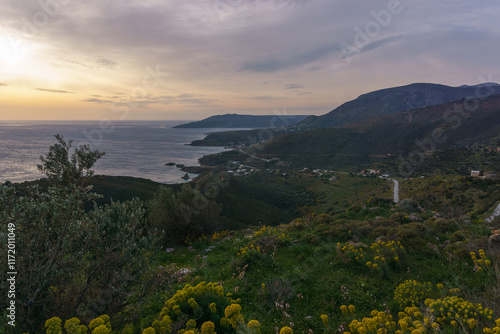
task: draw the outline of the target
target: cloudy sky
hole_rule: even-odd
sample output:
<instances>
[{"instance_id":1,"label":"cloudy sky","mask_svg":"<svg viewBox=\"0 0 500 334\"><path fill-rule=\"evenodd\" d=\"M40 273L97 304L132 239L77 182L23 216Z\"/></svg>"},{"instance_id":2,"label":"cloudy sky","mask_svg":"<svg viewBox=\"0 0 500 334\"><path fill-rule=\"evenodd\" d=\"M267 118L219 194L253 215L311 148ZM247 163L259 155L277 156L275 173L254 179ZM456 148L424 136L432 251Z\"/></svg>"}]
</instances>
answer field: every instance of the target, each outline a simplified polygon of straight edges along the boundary
<instances>
[{"instance_id":1,"label":"cloudy sky","mask_svg":"<svg viewBox=\"0 0 500 334\"><path fill-rule=\"evenodd\" d=\"M372 0L368 1L304 0L51 0L31 1L3 0L0 15L0 120L127 119L200 119L214 114L233 113L260 114L324 114L342 103L369 91L416 82L430 82L456 86L491 81L500 82L500 24L500 1Z\"/></svg>"}]
</instances>

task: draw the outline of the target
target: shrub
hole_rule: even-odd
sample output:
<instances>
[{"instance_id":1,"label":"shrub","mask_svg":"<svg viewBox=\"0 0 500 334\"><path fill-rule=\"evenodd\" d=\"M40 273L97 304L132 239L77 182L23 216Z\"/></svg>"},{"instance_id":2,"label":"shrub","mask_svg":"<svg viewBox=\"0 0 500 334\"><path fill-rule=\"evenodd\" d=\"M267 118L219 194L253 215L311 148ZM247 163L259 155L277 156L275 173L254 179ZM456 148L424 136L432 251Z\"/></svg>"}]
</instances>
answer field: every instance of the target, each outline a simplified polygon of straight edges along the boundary
<instances>
[{"instance_id":1,"label":"shrub","mask_svg":"<svg viewBox=\"0 0 500 334\"><path fill-rule=\"evenodd\" d=\"M417 306L426 299L430 297L433 290L433 286L430 282L422 283L415 280L406 280L397 287L394 293L394 300L398 303L400 307Z\"/></svg>"},{"instance_id":2,"label":"shrub","mask_svg":"<svg viewBox=\"0 0 500 334\"><path fill-rule=\"evenodd\" d=\"M39 169L47 175L52 184L45 193L36 187L31 188L27 196L18 196L13 187L0 186L0 226L16 225L16 248L23 251L16 253L16 269L18 273L16 288L17 311L16 315L17 331L22 332L34 332L43 326L43 321L53 314L68 318L76 313L91 318L104 313L112 315L119 313L125 305L129 306L139 301L138 294L145 296L145 292L153 286L146 281L149 264L147 253L151 248L151 237L146 231L145 210L139 201L116 203L86 211L85 204L97 200L99 196L91 192L91 188L83 184L93 173L90 168L103 154L81 145L70 157L71 141L66 143L61 136L56 136L58 143L50 148ZM6 271L0 271L0 289L4 287L6 280ZM0 231L0 244L7 244L7 234ZM8 300L0 297L0 309L6 309ZM1 258L8 257L0 250Z\"/></svg>"},{"instance_id":3,"label":"shrub","mask_svg":"<svg viewBox=\"0 0 500 334\"><path fill-rule=\"evenodd\" d=\"M224 288L216 283L210 283L202 282L195 286L186 285L167 301L159 316L159 318L152 323L152 327L156 330L156 334L176 333L180 330L184 332L191 330L198 332L197 328L206 333L214 332L222 334L227 333L235 333L237 328L243 324L243 317L241 314L241 307L238 300L233 300L230 294L224 295Z\"/></svg>"},{"instance_id":4,"label":"shrub","mask_svg":"<svg viewBox=\"0 0 500 334\"><path fill-rule=\"evenodd\" d=\"M418 208L419 205L418 204L415 200L411 199L403 199L397 204L397 208L401 211L408 213L415 213L420 211Z\"/></svg>"},{"instance_id":5,"label":"shrub","mask_svg":"<svg viewBox=\"0 0 500 334\"><path fill-rule=\"evenodd\" d=\"M184 184L179 192L175 192L172 188L165 187L161 187L158 192L155 199L151 201L150 205L151 209L148 219L151 224L159 233L163 245L176 244L181 244L188 240L195 240L204 235L210 235L217 229L221 208L214 200L210 200L202 194L198 188L192 189L190 185Z\"/></svg>"}]
</instances>

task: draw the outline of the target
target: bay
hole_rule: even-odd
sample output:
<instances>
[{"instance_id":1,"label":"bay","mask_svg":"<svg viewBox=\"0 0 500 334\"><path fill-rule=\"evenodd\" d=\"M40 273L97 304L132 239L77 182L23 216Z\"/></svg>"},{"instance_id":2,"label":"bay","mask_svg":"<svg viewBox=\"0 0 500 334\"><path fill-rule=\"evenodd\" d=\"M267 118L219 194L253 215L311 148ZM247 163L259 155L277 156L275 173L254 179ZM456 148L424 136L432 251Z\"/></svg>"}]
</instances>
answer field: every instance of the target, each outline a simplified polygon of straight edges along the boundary
<instances>
[{"instance_id":1,"label":"bay","mask_svg":"<svg viewBox=\"0 0 500 334\"><path fill-rule=\"evenodd\" d=\"M44 176L37 170L36 165L40 163L39 157L48 153L50 146L56 143L55 134L62 134L66 140L73 139L73 148L82 144L90 144L93 149L97 149L107 154L99 160L94 168L97 175L123 176L140 177L163 183L180 183L187 182L180 178L186 174L174 166L164 166L169 162L193 166L199 166L198 159L204 155L216 153L226 150L222 147L198 147L186 145L195 140L204 138L207 133L221 131L228 131L232 129L193 129L171 128L176 125L186 123L186 121L114 121L107 123L96 121L1 121L0 126L0 181L22 182L39 179Z\"/></svg>"}]
</instances>

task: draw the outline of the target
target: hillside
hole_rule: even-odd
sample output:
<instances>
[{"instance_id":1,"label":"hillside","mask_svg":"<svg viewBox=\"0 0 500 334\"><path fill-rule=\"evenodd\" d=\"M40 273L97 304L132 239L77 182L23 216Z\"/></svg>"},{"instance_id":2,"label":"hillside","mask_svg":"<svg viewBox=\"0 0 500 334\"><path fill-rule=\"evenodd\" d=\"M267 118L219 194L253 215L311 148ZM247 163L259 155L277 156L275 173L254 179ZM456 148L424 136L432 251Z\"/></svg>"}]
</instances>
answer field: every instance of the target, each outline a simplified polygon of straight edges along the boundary
<instances>
[{"instance_id":1,"label":"hillside","mask_svg":"<svg viewBox=\"0 0 500 334\"><path fill-rule=\"evenodd\" d=\"M285 127L297 124L309 116L295 115L250 115L228 114L224 115L217 115L209 117L200 121L192 122L176 126L173 128L272 128Z\"/></svg>"},{"instance_id":2,"label":"hillside","mask_svg":"<svg viewBox=\"0 0 500 334\"><path fill-rule=\"evenodd\" d=\"M329 171L263 169L244 175L204 173L187 184L158 189L159 184L143 179L97 176L90 180L95 191L105 196L104 201L94 205L99 198L83 185L85 178L73 183L52 179L54 186L46 190L47 179L39 183L41 189L28 189L29 183L0 185L0 219L14 238L0 232L2 242L11 245L15 239L16 262L8 264L16 270L16 297L20 301L34 299L36 304L17 302L17 328L13 329L0 321L0 333L103 333L151 334L322 333L500 333L499 265L500 261L500 217L488 219L499 205L500 180L443 175L400 181L401 202L393 203L391 179ZM482 101L476 116L466 119L476 125L498 106L492 97ZM354 128L338 128L337 139L355 131L367 131L374 125L363 123ZM425 112L414 118L415 124L436 122L437 112ZM13 287L11 274L3 271L0 275L3 288ZM0 308L7 310L7 302L0 298ZM230 158L241 158L243 153L229 153ZM39 286L41 297L34 291L32 282Z\"/></svg>"},{"instance_id":3,"label":"hillside","mask_svg":"<svg viewBox=\"0 0 500 334\"><path fill-rule=\"evenodd\" d=\"M297 129L306 129L322 127L328 127L360 121L376 117L400 112L412 109L442 104L468 97L483 96L500 94L500 85L494 83L490 83L472 86L468 86L452 87L444 85L425 83L415 83L409 85L384 89L364 94L353 100L345 103L325 115L319 116L311 116L296 126Z\"/></svg>"},{"instance_id":4,"label":"hillside","mask_svg":"<svg viewBox=\"0 0 500 334\"><path fill-rule=\"evenodd\" d=\"M339 127L314 129L303 132L279 135L272 140L259 146L257 150L258 155L264 157L278 157L296 167L307 167L351 170L355 168L362 168L376 162L390 163L396 171L401 162L400 155L404 160L412 153L426 157L451 149L465 148L469 145L492 140L500 133L500 95L495 95L478 101L477 107L470 114L466 109L468 101L464 100L387 115L372 119ZM413 167L416 171L423 162L418 161ZM447 164L453 162L453 158L443 162Z\"/></svg>"}]
</instances>

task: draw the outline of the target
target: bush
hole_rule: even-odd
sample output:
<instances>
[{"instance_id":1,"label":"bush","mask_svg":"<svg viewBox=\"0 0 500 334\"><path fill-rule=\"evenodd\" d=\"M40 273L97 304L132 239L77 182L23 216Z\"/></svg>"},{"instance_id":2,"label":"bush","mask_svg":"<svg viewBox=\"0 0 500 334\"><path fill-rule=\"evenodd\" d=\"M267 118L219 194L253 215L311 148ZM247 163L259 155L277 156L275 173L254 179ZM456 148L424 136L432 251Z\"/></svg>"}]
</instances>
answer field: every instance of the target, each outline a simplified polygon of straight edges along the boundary
<instances>
[{"instance_id":1,"label":"bush","mask_svg":"<svg viewBox=\"0 0 500 334\"><path fill-rule=\"evenodd\" d=\"M415 200L411 199L403 199L397 204L397 208L401 211L408 213L413 213L420 212L419 208L417 207L419 206L417 202Z\"/></svg>"},{"instance_id":2,"label":"bush","mask_svg":"<svg viewBox=\"0 0 500 334\"><path fill-rule=\"evenodd\" d=\"M90 192L92 187L85 187L84 182L94 173L89 169L102 154L83 145L70 157L68 152L72 142L67 143L57 135L58 143L50 148L49 154L42 161L40 168L54 184L45 192L33 187L28 196L18 196L13 187L0 186L0 231L6 231L6 226L15 226L16 238L16 270L18 274L16 282L16 330L20 332L34 332L43 327L43 321L54 314L67 318L71 315L78 314L90 318L105 313L112 315L119 313L125 305L138 302L137 294L145 295L143 288L149 289L151 285L144 281L149 263L145 253L150 250L151 238L145 231L144 209L140 202L116 203L103 207L96 207L91 211L85 211L84 205L100 197ZM6 271L0 271L0 288L5 289ZM7 233L0 232L0 244L7 244ZM0 297L0 309L6 309L8 300ZM1 258L7 258L6 254L0 251Z\"/></svg>"},{"instance_id":3,"label":"bush","mask_svg":"<svg viewBox=\"0 0 500 334\"><path fill-rule=\"evenodd\" d=\"M151 211L148 217L150 224L159 232L161 241L164 246L172 244L181 244L187 241L192 241L197 239L204 235L209 235L216 231L221 210L221 208L214 200L210 200L201 193L198 188L192 189L190 185L184 184L179 192L167 187L161 187L158 192L156 198L150 202Z\"/></svg>"}]
</instances>

